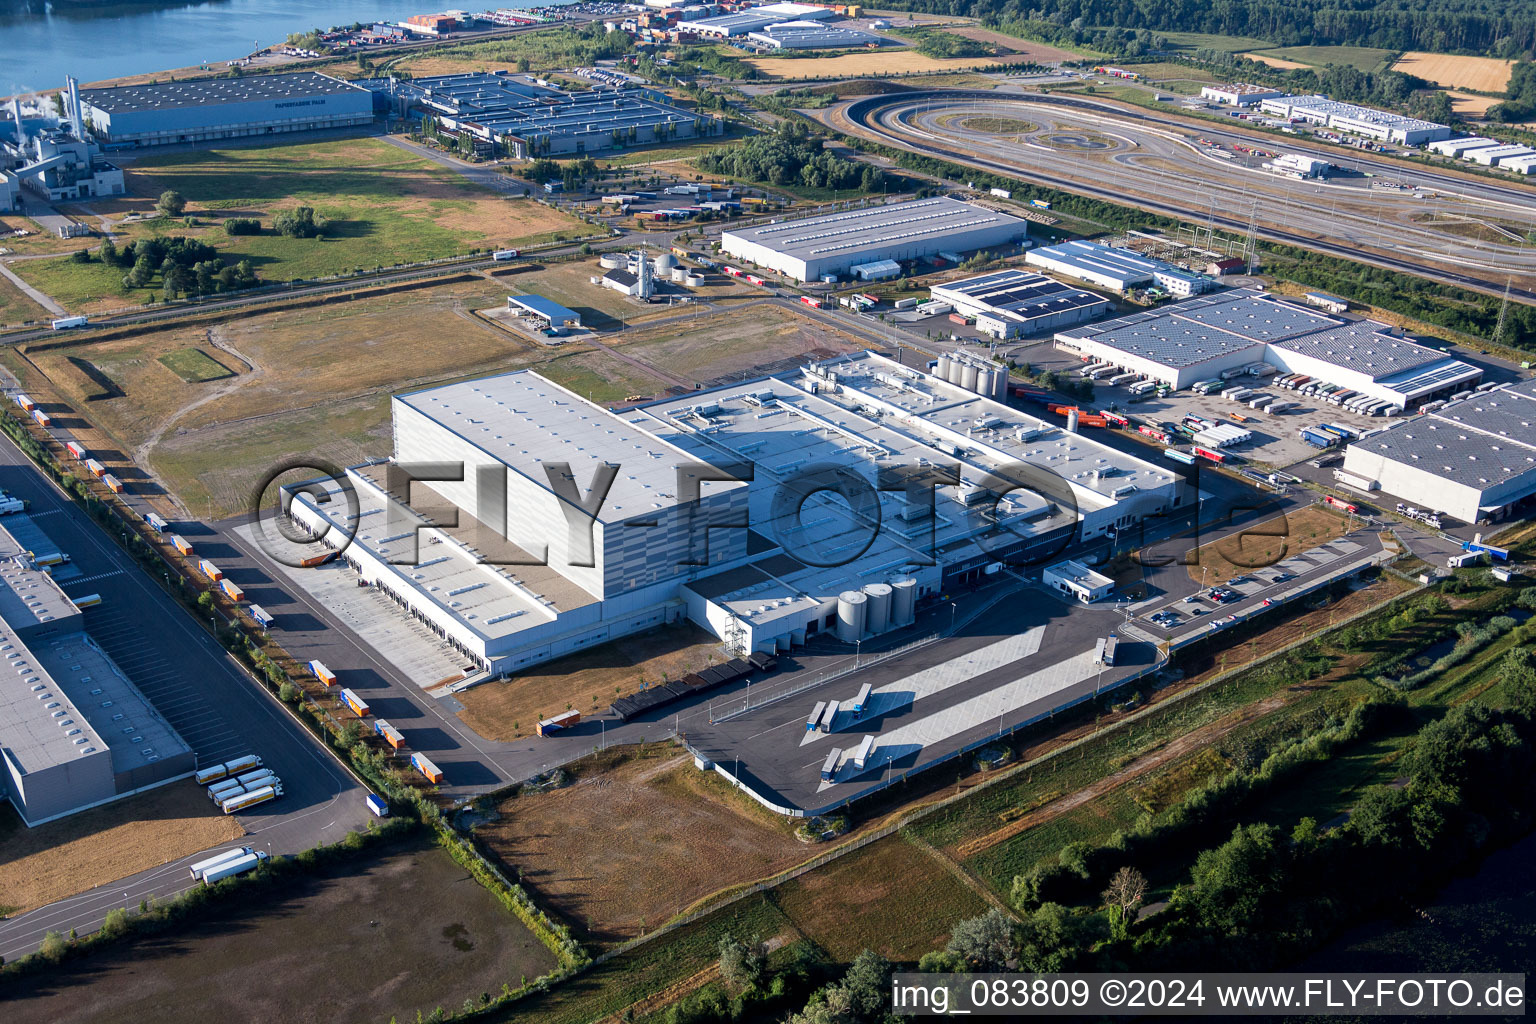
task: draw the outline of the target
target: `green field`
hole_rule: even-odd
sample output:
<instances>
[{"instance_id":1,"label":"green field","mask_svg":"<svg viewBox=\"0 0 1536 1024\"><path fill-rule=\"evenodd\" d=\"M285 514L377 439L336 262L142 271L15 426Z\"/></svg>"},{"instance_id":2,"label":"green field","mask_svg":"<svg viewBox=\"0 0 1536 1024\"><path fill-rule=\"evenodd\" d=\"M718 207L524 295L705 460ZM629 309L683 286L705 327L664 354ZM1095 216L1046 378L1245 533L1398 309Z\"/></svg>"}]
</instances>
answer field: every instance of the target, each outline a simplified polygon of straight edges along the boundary
<instances>
[{"instance_id":1,"label":"green field","mask_svg":"<svg viewBox=\"0 0 1536 1024\"><path fill-rule=\"evenodd\" d=\"M0 324L15 324L49 318L49 313L23 293L9 278L0 276Z\"/></svg>"},{"instance_id":2,"label":"green field","mask_svg":"<svg viewBox=\"0 0 1536 1024\"><path fill-rule=\"evenodd\" d=\"M204 382L234 376L230 370L199 349L193 348L184 348L160 356L158 361L188 383Z\"/></svg>"},{"instance_id":3,"label":"green field","mask_svg":"<svg viewBox=\"0 0 1536 1024\"><path fill-rule=\"evenodd\" d=\"M1208 49L1232 53L1266 49L1276 45L1273 41L1247 37L1197 33L1175 32L1159 32L1155 34L1165 39L1172 48L1182 50Z\"/></svg>"},{"instance_id":4,"label":"green field","mask_svg":"<svg viewBox=\"0 0 1536 1024\"><path fill-rule=\"evenodd\" d=\"M1367 47L1345 46L1297 46L1291 47L1263 49L1261 55L1321 67L1330 64L1351 66L1366 72L1384 70L1396 55L1396 51Z\"/></svg>"}]
</instances>

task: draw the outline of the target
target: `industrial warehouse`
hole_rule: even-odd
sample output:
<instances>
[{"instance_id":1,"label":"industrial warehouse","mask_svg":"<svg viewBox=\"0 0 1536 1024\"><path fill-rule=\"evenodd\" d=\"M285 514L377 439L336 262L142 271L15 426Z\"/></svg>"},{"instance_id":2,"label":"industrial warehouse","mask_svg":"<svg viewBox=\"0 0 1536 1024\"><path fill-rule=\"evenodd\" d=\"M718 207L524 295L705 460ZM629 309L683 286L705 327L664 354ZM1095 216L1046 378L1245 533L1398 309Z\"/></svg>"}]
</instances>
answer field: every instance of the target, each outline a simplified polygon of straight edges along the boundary
<instances>
[{"instance_id":1,"label":"industrial warehouse","mask_svg":"<svg viewBox=\"0 0 1536 1024\"><path fill-rule=\"evenodd\" d=\"M30 827L190 775L195 767L194 753L109 657L84 632L82 612L53 579L46 566L63 562L63 556L45 549L46 537L23 514L9 520L14 530L0 527L0 646L11 670L0 685L0 795L7 798Z\"/></svg>"},{"instance_id":2,"label":"industrial warehouse","mask_svg":"<svg viewBox=\"0 0 1536 1024\"><path fill-rule=\"evenodd\" d=\"M1383 492L1471 524L1500 521L1526 514L1536 502L1536 381L1529 380L1468 397L1349 444L1339 480L1360 490Z\"/></svg>"},{"instance_id":3,"label":"industrial warehouse","mask_svg":"<svg viewBox=\"0 0 1536 1024\"><path fill-rule=\"evenodd\" d=\"M1091 242L1073 240L1055 245L1036 248L1026 254L1025 263L1120 293L1136 287L1158 287L1176 297L1187 297L1207 290L1214 285L1210 278L1184 271L1165 261L1138 253L1128 248L1107 246Z\"/></svg>"},{"instance_id":4,"label":"industrial warehouse","mask_svg":"<svg viewBox=\"0 0 1536 1024\"><path fill-rule=\"evenodd\" d=\"M696 114L667 103L662 96L649 90L606 88L579 93L562 92L504 72L459 74L411 80L387 80L382 87L403 108L416 107L436 119L438 129L456 133L472 141L483 156L504 155L519 159L592 153L666 141L717 135L724 131L724 122L713 116Z\"/></svg>"},{"instance_id":5,"label":"industrial warehouse","mask_svg":"<svg viewBox=\"0 0 1536 1024\"><path fill-rule=\"evenodd\" d=\"M373 123L373 93L352 83L317 72L300 72L288 74L202 79L83 90L80 95L85 121L94 135L112 146L147 146L209 141L286 132L332 129Z\"/></svg>"},{"instance_id":6,"label":"industrial warehouse","mask_svg":"<svg viewBox=\"0 0 1536 1024\"><path fill-rule=\"evenodd\" d=\"M1408 146L1417 146L1450 138L1452 130L1449 126L1390 112L1334 100L1322 95L1272 97L1261 101L1260 108L1264 113L1287 119L1296 119L1342 131Z\"/></svg>"},{"instance_id":7,"label":"industrial warehouse","mask_svg":"<svg viewBox=\"0 0 1536 1024\"><path fill-rule=\"evenodd\" d=\"M293 490L292 518L327 546L356 531L342 555L348 565L490 674L502 674L684 617L707 628L738 653L783 650L825 631L850 642L904 624L914 602L981 575L1003 558L1040 555L1116 533L1186 501L1182 477L947 380L870 352L805 366L794 376L762 379L610 413L528 370L400 395L393 400L395 461L349 470L358 497L352 511L333 480L320 495ZM414 484L420 516L387 496L406 491L403 465L438 466L437 478ZM904 466L928 482L911 491L891 482ZM996 395L998 377L973 370L975 386ZM1041 469L1037 476L1015 479L1020 463Z\"/></svg>"},{"instance_id":8,"label":"industrial warehouse","mask_svg":"<svg viewBox=\"0 0 1536 1024\"><path fill-rule=\"evenodd\" d=\"M861 265L886 261L919 259L948 251L958 253L1019 242L1027 237L1028 221L944 196L852 210L845 212L725 231L721 235L721 251L802 282L848 274Z\"/></svg>"},{"instance_id":9,"label":"industrial warehouse","mask_svg":"<svg viewBox=\"0 0 1536 1024\"><path fill-rule=\"evenodd\" d=\"M1016 270L1005 270L935 286L931 290L931 298L951 304L956 313L974 318L978 331L996 338L1014 338L1057 329L1100 317L1110 311L1109 299L1066 285L1040 274Z\"/></svg>"},{"instance_id":10,"label":"industrial warehouse","mask_svg":"<svg viewBox=\"0 0 1536 1024\"><path fill-rule=\"evenodd\" d=\"M796 3L776 3L715 17L695 20L688 23L689 30L699 36L729 39L748 35L773 25L794 22L817 22L832 18L834 13L830 8Z\"/></svg>"},{"instance_id":11,"label":"industrial warehouse","mask_svg":"<svg viewBox=\"0 0 1536 1024\"><path fill-rule=\"evenodd\" d=\"M765 50L813 49L879 47L883 41L878 35L847 27L826 25L811 21L793 21L773 24L748 34L745 44Z\"/></svg>"},{"instance_id":12,"label":"industrial warehouse","mask_svg":"<svg viewBox=\"0 0 1536 1024\"><path fill-rule=\"evenodd\" d=\"M1263 361L1286 373L1302 374L1370 396L1401 412L1458 393L1480 381L1480 368L1403 338L1398 329L1370 320L1353 321L1277 300L1253 290L1239 289L1224 294L1198 297L1109 321L1056 333L1057 347L1163 382L1176 390L1246 365Z\"/></svg>"}]
</instances>

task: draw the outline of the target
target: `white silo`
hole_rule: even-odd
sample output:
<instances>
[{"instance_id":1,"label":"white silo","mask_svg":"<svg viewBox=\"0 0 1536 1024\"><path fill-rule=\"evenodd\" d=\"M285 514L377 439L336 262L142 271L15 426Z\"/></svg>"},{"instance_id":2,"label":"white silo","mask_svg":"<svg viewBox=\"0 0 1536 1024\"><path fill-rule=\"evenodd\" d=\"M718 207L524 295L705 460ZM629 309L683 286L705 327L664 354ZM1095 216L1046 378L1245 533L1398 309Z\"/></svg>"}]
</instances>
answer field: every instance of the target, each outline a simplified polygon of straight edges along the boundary
<instances>
[{"instance_id":1,"label":"white silo","mask_svg":"<svg viewBox=\"0 0 1536 1024\"><path fill-rule=\"evenodd\" d=\"M654 267L657 273L669 275L671 271L679 265L677 258L672 253L662 253L654 259Z\"/></svg>"},{"instance_id":2,"label":"white silo","mask_svg":"<svg viewBox=\"0 0 1536 1024\"><path fill-rule=\"evenodd\" d=\"M888 584L877 583L864 586L864 592L867 598L866 629L872 635L880 634L891 628L890 614L892 602L892 589Z\"/></svg>"},{"instance_id":3,"label":"white silo","mask_svg":"<svg viewBox=\"0 0 1536 1024\"><path fill-rule=\"evenodd\" d=\"M991 397L993 390L993 380L994 372L989 368L983 368L978 371L976 389L977 393L984 396Z\"/></svg>"},{"instance_id":4,"label":"white silo","mask_svg":"<svg viewBox=\"0 0 1536 1024\"><path fill-rule=\"evenodd\" d=\"M1068 411L1067 416L1066 429L1070 432L1077 433L1079 428L1079 414L1076 408L1073 408Z\"/></svg>"},{"instance_id":5,"label":"white silo","mask_svg":"<svg viewBox=\"0 0 1536 1024\"><path fill-rule=\"evenodd\" d=\"M916 580L910 578L904 578L893 582L892 589L891 619L893 628L913 624L915 617Z\"/></svg>"},{"instance_id":6,"label":"white silo","mask_svg":"<svg viewBox=\"0 0 1536 1024\"><path fill-rule=\"evenodd\" d=\"M965 390L974 392L977 388L978 369L972 364L967 361L962 368L960 384Z\"/></svg>"},{"instance_id":7,"label":"white silo","mask_svg":"<svg viewBox=\"0 0 1536 1024\"><path fill-rule=\"evenodd\" d=\"M670 269L670 278L673 283L681 284L685 283L689 272L684 268L680 266L675 266Z\"/></svg>"},{"instance_id":8,"label":"white silo","mask_svg":"<svg viewBox=\"0 0 1536 1024\"><path fill-rule=\"evenodd\" d=\"M935 376L948 382L952 359L947 353L940 356L934 372Z\"/></svg>"},{"instance_id":9,"label":"white silo","mask_svg":"<svg viewBox=\"0 0 1536 1024\"><path fill-rule=\"evenodd\" d=\"M1008 394L1008 388L1009 372L1004 368L999 368L994 374L992 397L999 401L1006 401Z\"/></svg>"},{"instance_id":10,"label":"white silo","mask_svg":"<svg viewBox=\"0 0 1536 1024\"><path fill-rule=\"evenodd\" d=\"M842 592L838 597L837 618L835 626L835 635L841 641L852 643L861 638L865 632L867 599L865 593L850 590Z\"/></svg>"}]
</instances>

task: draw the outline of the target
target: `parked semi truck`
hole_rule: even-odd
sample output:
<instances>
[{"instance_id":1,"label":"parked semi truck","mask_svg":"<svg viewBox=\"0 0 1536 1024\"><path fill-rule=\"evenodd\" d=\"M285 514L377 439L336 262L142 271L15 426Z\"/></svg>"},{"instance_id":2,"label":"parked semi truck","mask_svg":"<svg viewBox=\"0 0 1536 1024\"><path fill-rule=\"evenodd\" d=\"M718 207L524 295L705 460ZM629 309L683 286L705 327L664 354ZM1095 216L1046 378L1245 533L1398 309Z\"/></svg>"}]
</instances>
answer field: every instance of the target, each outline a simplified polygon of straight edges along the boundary
<instances>
[{"instance_id":1,"label":"parked semi truck","mask_svg":"<svg viewBox=\"0 0 1536 1024\"><path fill-rule=\"evenodd\" d=\"M192 878L201 880L204 872L247 856L255 852L251 847L243 847L224 851L189 865L189 873Z\"/></svg>"},{"instance_id":2,"label":"parked semi truck","mask_svg":"<svg viewBox=\"0 0 1536 1024\"><path fill-rule=\"evenodd\" d=\"M538 722L535 730L539 736L544 737L577 724L581 721L581 714L579 710L572 709Z\"/></svg>"},{"instance_id":3,"label":"parked semi truck","mask_svg":"<svg viewBox=\"0 0 1536 1024\"><path fill-rule=\"evenodd\" d=\"M231 860L206 871L201 878L205 885L212 885L222 880L253 870L268 860L270 855L263 851L254 851L237 859Z\"/></svg>"},{"instance_id":4,"label":"parked semi truck","mask_svg":"<svg viewBox=\"0 0 1536 1024\"><path fill-rule=\"evenodd\" d=\"M268 801L279 798L282 794L282 787L278 786L266 786L235 796L224 801L222 807L225 814L233 814Z\"/></svg>"}]
</instances>

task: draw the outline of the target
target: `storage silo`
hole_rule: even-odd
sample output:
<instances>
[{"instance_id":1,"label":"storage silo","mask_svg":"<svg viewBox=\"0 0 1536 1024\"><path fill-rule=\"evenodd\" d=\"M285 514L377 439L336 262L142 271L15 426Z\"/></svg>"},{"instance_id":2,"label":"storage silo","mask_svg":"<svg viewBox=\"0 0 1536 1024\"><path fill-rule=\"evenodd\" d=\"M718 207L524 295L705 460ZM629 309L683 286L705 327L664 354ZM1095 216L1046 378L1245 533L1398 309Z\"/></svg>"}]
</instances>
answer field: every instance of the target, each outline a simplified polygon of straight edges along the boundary
<instances>
[{"instance_id":1,"label":"storage silo","mask_svg":"<svg viewBox=\"0 0 1536 1024\"><path fill-rule=\"evenodd\" d=\"M978 370L973 364L965 363L962 367L960 384L965 390L974 392L977 388Z\"/></svg>"},{"instance_id":2,"label":"storage silo","mask_svg":"<svg viewBox=\"0 0 1536 1024\"><path fill-rule=\"evenodd\" d=\"M1068 410L1067 417L1066 428L1068 432L1077 433L1079 428L1079 414L1076 408Z\"/></svg>"},{"instance_id":3,"label":"storage silo","mask_svg":"<svg viewBox=\"0 0 1536 1024\"><path fill-rule=\"evenodd\" d=\"M686 269L680 266L677 266L670 269L670 278L673 283L685 283L688 273Z\"/></svg>"},{"instance_id":4,"label":"storage silo","mask_svg":"<svg viewBox=\"0 0 1536 1024\"><path fill-rule=\"evenodd\" d=\"M993 380L994 372L989 368L985 368L978 371L976 388L975 389L978 394L988 397L991 397L993 390Z\"/></svg>"},{"instance_id":5,"label":"storage silo","mask_svg":"<svg viewBox=\"0 0 1536 1024\"><path fill-rule=\"evenodd\" d=\"M669 275L672 270L679 266L679 262L675 256L670 253L662 253L654 259L653 264L655 271L659 274L665 274Z\"/></svg>"},{"instance_id":6,"label":"storage silo","mask_svg":"<svg viewBox=\"0 0 1536 1024\"><path fill-rule=\"evenodd\" d=\"M946 379L949 383L960 385L963 377L964 364L958 357L952 357Z\"/></svg>"},{"instance_id":7,"label":"storage silo","mask_svg":"<svg viewBox=\"0 0 1536 1024\"><path fill-rule=\"evenodd\" d=\"M892 589L888 584L877 583L864 586L864 593L867 598L866 625L867 630L872 636L883 633L891 628L890 614L892 603Z\"/></svg>"},{"instance_id":8,"label":"storage silo","mask_svg":"<svg viewBox=\"0 0 1536 1024\"><path fill-rule=\"evenodd\" d=\"M600 266L606 269L624 269L628 264L626 257L622 254L614 253L605 253L599 256Z\"/></svg>"},{"instance_id":9,"label":"storage silo","mask_svg":"<svg viewBox=\"0 0 1536 1024\"><path fill-rule=\"evenodd\" d=\"M896 628L912 624L915 619L916 580L910 578L904 578L893 582L892 587L891 619L892 627Z\"/></svg>"},{"instance_id":10,"label":"storage silo","mask_svg":"<svg viewBox=\"0 0 1536 1024\"><path fill-rule=\"evenodd\" d=\"M841 641L852 643L861 638L865 632L867 599L865 593L850 590L842 592L838 597L837 618L835 626L835 635Z\"/></svg>"},{"instance_id":11,"label":"storage silo","mask_svg":"<svg viewBox=\"0 0 1536 1024\"><path fill-rule=\"evenodd\" d=\"M1009 372L1004 368L999 368L994 374L992 397L999 401L1006 401L1008 394L1008 388Z\"/></svg>"},{"instance_id":12,"label":"storage silo","mask_svg":"<svg viewBox=\"0 0 1536 1024\"><path fill-rule=\"evenodd\" d=\"M952 360L948 354L941 354L934 372L935 376L948 382Z\"/></svg>"},{"instance_id":13,"label":"storage silo","mask_svg":"<svg viewBox=\"0 0 1536 1024\"><path fill-rule=\"evenodd\" d=\"M705 280L703 275L691 272L686 272L682 282L687 287L695 288L704 286Z\"/></svg>"}]
</instances>

